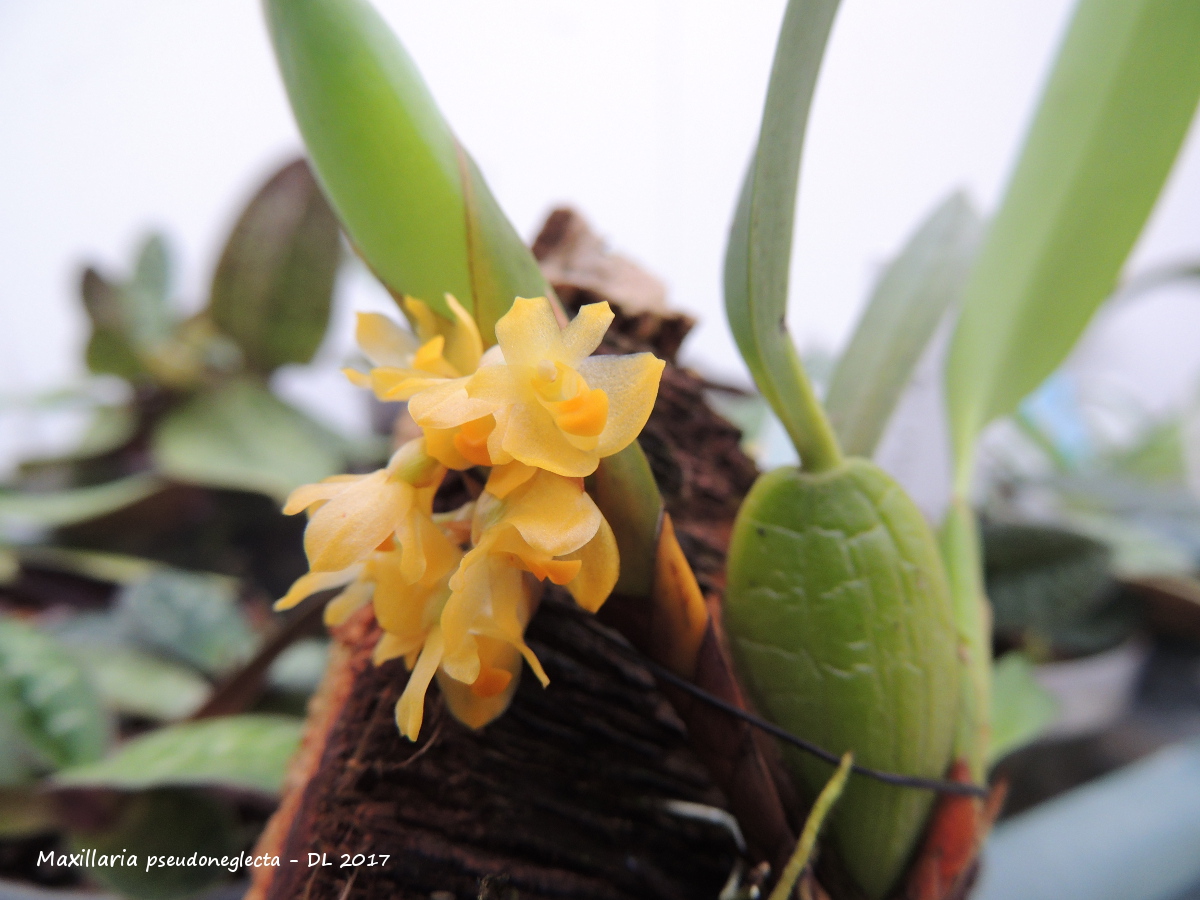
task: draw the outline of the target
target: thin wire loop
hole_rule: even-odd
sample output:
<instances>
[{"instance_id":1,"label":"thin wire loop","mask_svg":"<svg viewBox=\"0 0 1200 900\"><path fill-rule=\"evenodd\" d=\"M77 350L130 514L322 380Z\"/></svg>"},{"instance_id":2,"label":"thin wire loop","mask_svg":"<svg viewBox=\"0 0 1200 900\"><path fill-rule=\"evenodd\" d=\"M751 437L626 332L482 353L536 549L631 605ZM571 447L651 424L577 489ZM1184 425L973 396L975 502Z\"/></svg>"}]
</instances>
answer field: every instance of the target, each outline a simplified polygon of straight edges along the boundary
<instances>
[{"instance_id":1,"label":"thin wire loop","mask_svg":"<svg viewBox=\"0 0 1200 900\"><path fill-rule=\"evenodd\" d=\"M712 694L656 663L629 645L624 646L659 679L777 738L834 766L839 764L840 758L837 754L830 752ZM988 789L975 784L903 775L875 769L854 763L851 772L894 786L926 790L942 793L985 798L989 795Z\"/></svg>"}]
</instances>

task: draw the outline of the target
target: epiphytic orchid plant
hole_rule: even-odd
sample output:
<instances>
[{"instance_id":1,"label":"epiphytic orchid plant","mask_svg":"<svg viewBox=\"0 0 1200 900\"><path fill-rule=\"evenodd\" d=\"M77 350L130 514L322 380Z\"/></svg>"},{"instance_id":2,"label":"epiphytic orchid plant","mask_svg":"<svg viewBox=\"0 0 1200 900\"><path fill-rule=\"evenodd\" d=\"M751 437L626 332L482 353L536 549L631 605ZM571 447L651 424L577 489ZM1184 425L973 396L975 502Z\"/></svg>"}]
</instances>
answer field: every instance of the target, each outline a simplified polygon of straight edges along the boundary
<instances>
[{"instance_id":1,"label":"epiphytic orchid plant","mask_svg":"<svg viewBox=\"0 0 1200 900\"><path fill-rule=\"evenodd\" d=\"M1197 5L1146 0L1081 0L1000 211L985 229L962 200L952 199L925 225L884 277L822 405L784 328L793 215L807 114L839 0L790 0L779 39L760 136L739 202L725 262L726 303L731 325L753 378L794 442L801 465L764 474L744 502L729 549L725 625L743 682L763 713L799 742L852 756L829 785L829 762L796 752L786 759L813 813L776 893L784 898L808 863L820 820L832 807L825 887L836 896L942 898L964 889L990 820L983 787L992 753L989 631L973 514L967 504L975 441L985 423L1007 412L1059 364L1113 284L1173 162L1200 93ZM733 683L708 613L635 439L650 411L662 364L647 356L591 359L610 318L604 306L587 307L567 325L543 277L438 112L406 54L364 0L265 0L270 28L285 83L316 172L355 247L400 303L413 333L375 315L360 318L359 341L375 368L350 377L383 399L404 400L423 436L399 449L386 468L366 476L342 476L297 490L287 508L312 512L305 543L312 569L279 604L285 607L322 588L346 586L326 614L334 622L370 601L382 631L375 659L403 657L413 673L397 708L399 728L412 739L420 730L424 693L436 675L451 711L475 728L504 711L524 661L545 679L523 636L542 579L565 585L582 607L594 610L614 591L653 610L656 634L629 633L666 676L700 688ZM897 483L868 459L911 371L948 309L958 315L946 367L947 407L955 461L954 502L938 533ZM779 865L791 851L795 819L753 748L731 761L706 741L712 726L693 708L683 711L697 748L724 786L753 853ZM489 469L479 497L454 511L433 513L433 499L448 471L473 472Z\"/></svg>"}]
</instances>

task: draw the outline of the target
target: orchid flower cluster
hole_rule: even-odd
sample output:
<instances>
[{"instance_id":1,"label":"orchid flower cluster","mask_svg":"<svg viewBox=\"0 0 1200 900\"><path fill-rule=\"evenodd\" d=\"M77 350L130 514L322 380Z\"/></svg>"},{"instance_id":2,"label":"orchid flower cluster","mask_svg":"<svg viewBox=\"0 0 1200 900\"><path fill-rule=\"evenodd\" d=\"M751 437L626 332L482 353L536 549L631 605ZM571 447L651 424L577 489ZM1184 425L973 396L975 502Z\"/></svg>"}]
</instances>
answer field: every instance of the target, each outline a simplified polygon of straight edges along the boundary
<instances>
[{"instance_id":1,"label":"orchid flower cluster","mask_svg":"<svg viewBox=\"0 0 1200 900\"><path fill-rule=\"evenodd\" d=\"M287 514L310 511L304 542L310 568L275 606L285 610L317 591L344 587L326 608L326 623L336 625L370 602L383 633L373 653L376 664L401 656L412 673L395 710L400 733L415 741L421 728L426 690L435 676L451 713L472 728L482 727L508 708L525 661L544 686L549 679L523 637L546 579L567 589L582 608L595 612L612 592L620 567L615 535L583 484L602 459L627 447L643 428L655 400L664 363L649 353L592 357L614 316L606 302L587 305L562 329L547 298L518 299L496 325L497 344L485 352L476 323L453 297L446 297L452 320L412 297L404 301L415 335L380 314L359 314L356 338L373 368L367 373L347 370L349 379L387 401L404 401L423 435L398 448L384 469L365 475L340 475L295 490L284 507ZM434 498L448 471L488 467L485 487L476 499L451 512L434 513Z\"/></svg>"}]
</instances>

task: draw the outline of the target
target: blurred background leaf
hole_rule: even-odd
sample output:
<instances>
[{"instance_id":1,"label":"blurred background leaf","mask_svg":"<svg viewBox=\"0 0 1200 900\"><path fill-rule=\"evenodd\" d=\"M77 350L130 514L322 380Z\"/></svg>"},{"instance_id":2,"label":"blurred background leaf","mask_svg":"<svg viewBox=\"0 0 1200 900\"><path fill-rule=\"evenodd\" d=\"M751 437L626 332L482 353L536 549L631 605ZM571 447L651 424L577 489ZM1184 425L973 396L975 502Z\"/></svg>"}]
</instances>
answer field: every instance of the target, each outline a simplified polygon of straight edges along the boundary
<instances>
[{"instance_id":1,"label":"blurred background leaf","mask_svg":"<svg viewBox=\"0 0 1200 900\"><path fill-rule=\"evenodd\" d=\"M219 866L205 867L180 865L147 867L147 856L173 855L187 858L194 854L219 857L238 853L239 846L235 820L230 810L216 799L194 790L157 790L135 795L124 800L113 822L102 830L77 832L70 837L76 850L95 849L98 855L137 852L139 865L132 866L98 866L89 870L89 876L102 885L132 900L180 900L230 876L227 869Z\"/></svg>"},{"instance_id":2,"label":"blurred background leaf","mask_svg":"<svg viewBox=\"0 0 1200 900\"><path fill-rule=\"evenodd\" d=\"M161 568L144 579L124 587L117 596L116 616L125 634L134 644L189 664L211 676L224 674L253 654L257 639L237 601L237 587L230 579L208 574L193 573Z\"/></svg>"},{"instance_id":3,"label":"blurred background leaf","mask_svg":"<svg viewBox=\"0 0 1200 900\"><path fill-rule=\"evenodd\" d=\"M922 353L948 310L960 300L984 224L963 193L953 193L931 213L881 275L847 347L837 360L825 398L826 409L844 450L849 455L871 457Z\"/></svg>"},{"instance_id":4,"label":"blurred background leaf","mask_svg":"<svg viewBox=\"0 0 1200 900\"><path fill-rule=\"evenodd\" d=\"M111 788L123 790L138 790L168 786L211 786L237 789L273 795L280 790L288 761L299 745L302 720L292 717L265 715L242 715L215 718L167 726L128 741L104 760L64 770L55 776L53 783L58 788Z\"/></svg>"},{"instance_id":5,"label":"blurred background leaf","mask_svg":"<svg viewBox=\"0 0 1200 900\"><path fill-rule=\"evenodd\" d=\"M141 500L164 488L163 479L150 474L135 474L108 483L57 491L35 492L0 488L0 525L55 527L93 519Z\"/></svg>"},{"instance_id":6,"label":"blurred background leaf","mask_svg":"<svg viewBox=\"0 0 1200 900\"><path fill-rule=\"evenodd\" d=\"M1024 654L1014 651L1001 656L994 664L992 682L992 694L990 763L995 762L1014 750L1034 740L1050 726L1058 715L1058 703L1035 679L1033 665Z\"/></svg>"},{"instance_id":7,"label":"blurred background leaf","mask_svg":"<svg viewBox=\"0 0 1200 900\"><path fill-rule=\"evenodd\" d=\"M157 470L170 478L187 483L260 492L283 502L291 491L302 484L316 482L342 470L345 442L304 414L278 398L258 382L246 379L233 381L216 390L200 394L165 416L152 438L152 455Z\"/></svg>"},{"instance_id":8,"label":"blurred background leaf","mask_svg":"<svg viewBox=\"0 0 1200 900\"><path fill-rule=\"evenodd\" d=\"M4 773L11 779L20 779L34 773L93 761L102 757L109 738L109 726L99 698L79 665L53 637L33 627L9 618L0 618L0 735L11 743L0 754L10 771ZM23 765L12 765L15 760L23 760Z\"/></svg>"},{"instance_id":9,"label":"blurred background leaf","mask_svg":"<svg viewBox=\"0 0 1200 900\"><path fill-rule=\"evenodd\" d=\"M247 205L227 241L213 277L209 309L216 325L239 345L249 369L264 375L284 364L310 362L324 336L328 323L335 280L341 257L339 224L304 160L298 159L276 172Z\"/></svg>"},{"instance_id":10,"label":"blurred background leaf","mask_svg":"<svg viewBox=\"0 0 1200 900\"><path fill-rule=\"evenodd\" d=\"M960 490L965 493L978 433L989 420L1009 412L1060 364L1101 302L1111 293L1119 273L1154 204L1186 134L1200 95L1200 54L1195 54L1195 35L1200 32L1200 7L1188 0L1083 0L1077 8L998 212L992 220L967 288L946 367L947 401Z\"/></svg>"}]
</instances>

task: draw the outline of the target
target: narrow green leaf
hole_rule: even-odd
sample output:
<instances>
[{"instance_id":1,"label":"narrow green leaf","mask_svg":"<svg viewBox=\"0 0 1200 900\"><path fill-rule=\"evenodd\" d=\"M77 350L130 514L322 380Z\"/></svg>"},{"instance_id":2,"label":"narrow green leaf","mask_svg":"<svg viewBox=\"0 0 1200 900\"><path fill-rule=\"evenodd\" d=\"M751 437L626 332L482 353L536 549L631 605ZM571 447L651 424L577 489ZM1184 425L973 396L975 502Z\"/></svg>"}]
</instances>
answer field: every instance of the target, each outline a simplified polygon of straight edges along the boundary
<instances>
[{"instance_id":1,"label":"narrow green leaf","mask_svg":"<svg viewBox=\"0 0 1200 900\"><path fill-rule=\"evenodd\" d=\"M418 297L449 316L442 294L451 292L470 311L473 305L462 188L455 142L416 68L381 16L364 0L268 0L264 5L280 71L318 178L356 248L383 282L397 292Z\"/></svg>"},{"instance_id":2,"label":"narrow green leaf","mask_svg":"<svg viewBox=\"0 0 1200 900\"><path fill-rule=\"evenodd\" d=\"M34 492L0 489L0 526L24 526L57 527L90 520L125 507L156 493L164 487L163 480L151 474L137 474L102 484L51 492Z\"/></svg>"},{"instance_id":3,"label":"narrow green leaf","mask_svg":"<svg viewBox=\"0 0 1200 900\"><path fill-rule=\"evenodd\" d=\"M924 222L882 274L853 335L834 370L825 399L826 410L846 454L871 457L917 363L949 307L960 300L982 229L982 221L965 195L958 191L942 202Z\"/></svg>"},{"instance_id":4,"label":"narrow green leaf","mask_svg":"<svg viewBox=\"0 0 1200 900\"><path fill-rule=\"evenodd\" d=\"M132 642L151 651L164 654L192 665L211 675L224 674L253 655L257 641L237 601L237 585L228 578L207 574L186 572L163 568L121 590L117 598L117 612L123 632Z\"/></svg>"},{"instance_id":5,"label":"narrow green leaf","mask_svg":"<svg viewBox=\"0 0 1200 900\"><path fill-rule=\"evenodd\" d=\"M165 417L152 436L153 463L161 474L175 480L208 486L260 492L282 502L295 487L318 481L342 470L342 441L297 409L274 396L262 384L249 380L238 380L197 396Z\"/></svg>"},{"instance_id":6,"label":"narrow green leaf","mask_svg":"<svg viewBox=\"0 0 1200 900\"><path fill-rule=\"evenodd\" d=\"M589 490L614 532L620 556L620 570L615 592L635 597L650 597L654 583L659 532L663 509L662 499L647 459L636 441L617 454L601 459L597 471L589 480Z\"/></svg>"},{"instance_id":7,"label":"narrow green leaf","mask_svg":"<svg viewBox=\"0 0 1200 900\"><path fill-rule=\"evenodd\" d=\"M287 363L307 363L312 359L326 331L341 252L338 222L304 160L299 158L276 172L251 200L230 235L214 274L209 307L214 323L237 342L250 369L265 374Z\"/></svg>"},{"instance_id":8,"label":"narrow green leaf","mask_svg":"<svg viewBox=\"0 0 1200 900\"><path fill-rule=\"evenodd\" d=\"M977 432L992 419L1008 412L1060 364L1101 302L1111 293L1121 268L1151 210L1185 136L1200 94L1200 54L1195 51L1200 28L1200 6L1192 0L1082 0L1076 11L999 210L990 227L969 282L947 362L947 400L960 489L966 490Z\"/></svg>"},{"instance_id":9,"label":"narrow green leaf","mask_svg":"<svg viewBox=\"0 0 1200 900\"><path fill-rule=\"evenodd\" d=\"M1033 666L1026 656L1018 652L1009 652L995 662L993 671L991 711L992 737L989 765L1015 750L1037 739L1054 721L1058 714L1058 703L1035 679Z\"/></svg>"},{"instance_id":10,"label":"narrow green leaf","mask_svg":"<svg viewBox=\"0 0 1200 900\"><path fill-rule=\"evenodd\" d=\"M198 864L200 857L235 857L240 849L236 819L226 804L199 791L171 789L152 791L124 799L114 822L101 831L73 833L68 842L77 851L94 850L97 857L137 854L136 865L97 865L87 870L90 878L128 900L181 900L197 896L204 888L232 877L228 868L217 863L203 866ZM195 857L196 864L179 864L178 860L189 860ZM164 858L176 857L176 864L167 864Z\"/></svg>"},{"instance_id":11,"label":"narrow green leaf","mask_svg":"<svg viewBox=\"0 0 1200 900\"><path fill-rule=\"evenodd\" d=\"M15 722L8 722L3 730L17 730L33 753L28 758L49 769L91 762L102 756L108 740L108 725L98 697L79 666L56 640L37 629L9 618L0 618L0 688L14 703L0 704L0 716L6 711L19 717Z\"/></svg>"},{"instance_id":12,"label":"narrow green leaf","mask_svg":"<svg viewBox=\"0 0 1200 900\"><path fill-rule=\"evenodd\" d=\"M547 296L557 302L536 261L489 191L475 163L460 145L460 161L462 168L470 271L476 321L486 345L495 342L495 324L508 310L516 297Z\"/></svg>"},{"instance_id":13,"label":"narrow green leaf","mask_svg":"<svg viewBox=\"0 0 1200 900\"><path fill-rule=\"evenodd\" d=\"M459 147L410 58L384 22L365 0L266 0L267 16L279 67L317 175L354 245L379 278L395 293L416 296L449 317L442 295L451 293L478 318L485 341L492 342L494 324L518 295L537 296L550 293L534 259L498 206L469 156Z\"/></svg>"},{"instance_id":14,"label":"narrow green leaf","mask_svg":"<svg viewBox=\"0 0 1200 900\"><path fill-rule=\"evenodd\" d=\"M726 251L724 277L726 311L737 345L760 390L783 423L806 467L829 468L841 457L832 431L818 404L786 326L788 283L799 168L810 106L824 50L839 0L791 0L786 10L774 60L758 144L743 184Z\"/></svg>"},{"instance_id":15,"label":"narrow green leaf","mask_svg":"<svg viewBox=\"0 0 1200 900\"><path fill-rule=\"evenodd\" d=\"M940 550L947 574L957 630L960 710L956 718L954 758L966 762L976 784L985 779L991 734L990 728L992 647L991 612L984 590L981 542L974 510L960 498L954 498L938 534Z\"/></svg>"},{"instance_id":16,"label":"narrow green leaf","mask_svg":"<svg viewBox=\"0 0 1200 900\"><path fill-rule=\"evenodd\" d=\"M58 773L53 780L55 787L86 787L137 790L168 786L215 786L275 794L280 790L288 762L298 746L303 722L298 718L270 715L243 715L215 718L164 727L129 741L104 760L71 768Z\"/></svg>"}]
</instances>

